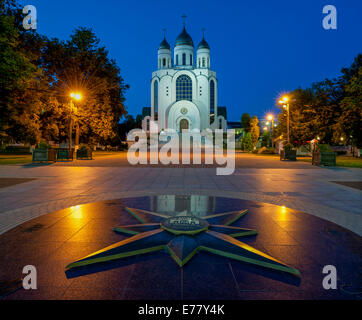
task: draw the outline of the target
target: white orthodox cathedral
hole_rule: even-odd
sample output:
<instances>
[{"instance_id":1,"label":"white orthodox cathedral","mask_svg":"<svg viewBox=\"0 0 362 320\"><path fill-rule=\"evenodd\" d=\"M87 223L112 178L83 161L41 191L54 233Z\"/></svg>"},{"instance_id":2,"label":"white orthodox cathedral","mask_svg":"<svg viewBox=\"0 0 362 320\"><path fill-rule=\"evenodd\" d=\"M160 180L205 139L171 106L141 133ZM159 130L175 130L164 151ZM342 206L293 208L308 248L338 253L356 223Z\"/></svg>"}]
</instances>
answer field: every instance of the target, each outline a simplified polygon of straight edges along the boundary
<instances>
[{"instance_id":1,"label":"white orthodox cathedral","mask_svg":"<svg viewBox=\"0 0 362 320\"><path fill-rule=\"evenodd\" d=\"M143 130L150 131L150 123L155 125L154 130L161 131L165 129L173 129L177 131L197 129L201 131L206 128L215 129L222 129L226 130L227 126L226 117L226 107L217 107L218 97L218 83L215 71L211 70L211 65L210 48L204 37L204 35L195 52L194 42L184 26L182 31L177 38L175 44L173 51L173 57L171 48L165 36L158 49L158 69L152 73L151 88L151 108L143 108Z\"/></svg>"}]
</instances>

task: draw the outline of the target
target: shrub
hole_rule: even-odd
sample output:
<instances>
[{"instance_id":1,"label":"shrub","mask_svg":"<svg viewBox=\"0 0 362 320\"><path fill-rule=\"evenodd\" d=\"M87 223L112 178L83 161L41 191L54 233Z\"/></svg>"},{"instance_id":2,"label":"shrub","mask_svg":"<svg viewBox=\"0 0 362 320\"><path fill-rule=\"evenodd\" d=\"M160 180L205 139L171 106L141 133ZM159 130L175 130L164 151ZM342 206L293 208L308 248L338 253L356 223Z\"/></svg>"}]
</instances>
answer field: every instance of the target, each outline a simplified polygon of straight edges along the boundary
<instances>
[{"instance_id":1,"label":"shrub","mask_svg":"<svg viewBox=\"0 0 362 320\"><path fill-rule=\"evenodd\" d=\"M41 149L50 149L50 147L47 142L41 142L38 144L38 148Z\"/></svg>"},{"instance_id":2,"label":"shrub","mask_svg":"<svg viewBox=\"0 0 362 320\"><path fill-rule=\"evenodd\" d=\"M81 144L79 147L79 150L88 150L89 148L89 146L85 144Z\"/></svg>"},{"instance_id":3,"label":"shrub","mask_svg":"<svg viewBox=\"0 0 362 320\"><path fill-rule=\"evenodd\" d=\"M120 151L124 151L128 150L128 144L127 143L123 143L121 142L120 146L119 144L119 149Z\"/></svg>"},{"instance_id":4,"label":"shrub","mask_svg":"<svg viewBox=\"0 0 362 320\"><path fill-rule=\"evenodd\" d=\"M264 154L275 154L276 153L274 148L266 148L264 151L263 149L261 153Z\"/></svg>"},{"instance_id":5,"label":"shrub","mask_svg":"<svg viewBox=\"0 0 362 320\"><path fill-rule=\"evenodd\" d=\"M318 144L316 150L320 152L330 152L332 151L329 145L327 144Z\"/></svg>"}]
</instances>

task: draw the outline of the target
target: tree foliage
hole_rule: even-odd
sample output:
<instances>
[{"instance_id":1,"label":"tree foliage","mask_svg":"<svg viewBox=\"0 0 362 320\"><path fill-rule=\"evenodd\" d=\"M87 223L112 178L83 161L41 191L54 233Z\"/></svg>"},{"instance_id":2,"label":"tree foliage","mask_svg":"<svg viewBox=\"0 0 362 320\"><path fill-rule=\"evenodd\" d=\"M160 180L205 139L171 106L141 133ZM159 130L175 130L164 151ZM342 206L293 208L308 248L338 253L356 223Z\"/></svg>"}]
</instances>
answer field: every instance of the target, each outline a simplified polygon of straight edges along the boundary
<instances>
[{"instance_id":1,"label":"tree foliage","mask_svg":"<svg viewBox=\"0 0 362 320\"><path fill-rule=\"evenodd\" d=\"M26 37L20 31L18 27L19 24L20 10L13 1L3 1L0 6L0 112L0 137L2 142L6 142L19 139L26 141L33 142L38 134L37 117L37 103L38 95L30 93L29 89L35 86L38 81L39 71L33 61L34 54L28 54L27 49L27 39L32 38L31 33Z\"/></svg>"},{"instance_id":2,"label":"tree foliage","mask_svg":"<svg viewBox=\"0 0 362 320\"><path fill-rule=\"evenodd\" d=\"M252 151L253 149L253 144L251 134L252 133L248 132L244 134L242 140L242 150L247 151Z\"/></svg>"},{"instance_id":3,"label":"tree foliage","mask_svg":"<svg viewBox=\"0 0 362 320\"><path fill-rule=\"evenodd\" d=\"M244 132L250 132L250 125L251 117L248 113L244 113L241 118L241 126L244 130Z\"/></svg>"},{"instance_id":4,"label":"tree foliage","mask_svg":"<svg viewBox=\"0 0 362 320\"><path fill-rule=\"evenodd\" d=\"M360 53L354 60L353 64L348 68L342 69L342 75L332 80L328 79L315 83L309 88L304 89L298 88L290 93L291 100L289 105L290 111L290 132L291 142L295 145L300 145L319 137L320 141L329 144L337 144L342 141L357 146L362 146L361 128L362 104L362 56ZM279 122L276 132L279 135L286 133L287 111L282 108L278 118Z\"/></svg>"},{"instance_id":5,"label":"tree foliage","mask_svg":"<svg viewBox=\"0 0 362 320\"><path fill-rule=\"evenodd\" d=\"M69 96L71 92L81 92L82 100L76 103L73 112L81 130L81 138L89 143L103 142L114 137L117 133L118 120L127 113L124 106L124 93L128 87L124 82L115 61L108 58L108 53L104 47L99 47L99 40L91 29L79 28L74 31L69 41L64 42L54 39L48 41L45 47L41 65L45 72L49 86L49 90L53 99L43 116L46 123L57 123L68 116L70 112ZM53 140L61 140L65 130L57 131L57 136L52 135ZM46 125L42 134L50 136L54 130L49 130ZM59 123L58 128L62 128Z\"/></svg>"},{"instance_id":6,"label":"tree foliage","mask_svg":"<svg viewBox=\"0 0 362 320\"><path fill-rule=\"evenodd\" d=\"M133 129L139 128L139 130L142 126L142 117L141 115L137 115L136 119L131 115L127 115L124 121L118 125L118 134L121 140L124 141L125 141L127 137L126 138L127 133Z\"/></svg>"},{"instance_id":7,"label":"tree foliage","mask_svg":"<svg viewBox=\"0 0 362 320\"><path fill-rule=\"evenodd\" d=\"M88 143L104 143L113 139L118 133L118 125L120 118L127 114L124 104L126 90L130 87L124 81L120 74L120 70L115 61L109 58L107 52L91 29L83 28L76 29L67 41L61 41L55 38L49 39L30 30L26 31L22 28L22 22L23 16L21 10L13 0L0 1L0 133L2 141L8 140L35 143L43 140L59 142L67 139L69 118L72 114L73 119L79 126L81 133L81 140ZM70 92L81 92L83 99L75 104L75 108L71 111Z\"/></svg>"},{"instance_id":8,"label":"tree foliage","mask_svg":"<svg viewBox=\"0 0 362 320\"><path fill-rule=\"evenodd\" d=\"M259 139L260 134L259 121L256 115L251 118L250 125L250 132L253 145L254 149L255 148L257 143Z\"/></svg>"}]
</instances>

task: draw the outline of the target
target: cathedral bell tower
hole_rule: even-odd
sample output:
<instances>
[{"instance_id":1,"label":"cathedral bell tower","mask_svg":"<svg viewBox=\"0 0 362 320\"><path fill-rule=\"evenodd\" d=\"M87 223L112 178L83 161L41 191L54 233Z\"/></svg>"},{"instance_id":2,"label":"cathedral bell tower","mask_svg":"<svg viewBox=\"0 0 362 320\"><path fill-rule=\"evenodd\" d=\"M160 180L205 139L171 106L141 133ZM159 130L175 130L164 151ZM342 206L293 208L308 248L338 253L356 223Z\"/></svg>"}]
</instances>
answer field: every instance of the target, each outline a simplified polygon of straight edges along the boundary
<instances>
[{"instance_id":1,"label":"cathedral bell tower","mask_svg":"<svg viewBox=\"0 0 362 320\"><path fill-rule=\"evenodd\" d=\"M166 39L166 35L164 35L164 39L163 40L160 44L158 50L158 69L164 69L171 68L172 66L172 59L171 48L169 44Z\"/></svg>"}]
</instances>

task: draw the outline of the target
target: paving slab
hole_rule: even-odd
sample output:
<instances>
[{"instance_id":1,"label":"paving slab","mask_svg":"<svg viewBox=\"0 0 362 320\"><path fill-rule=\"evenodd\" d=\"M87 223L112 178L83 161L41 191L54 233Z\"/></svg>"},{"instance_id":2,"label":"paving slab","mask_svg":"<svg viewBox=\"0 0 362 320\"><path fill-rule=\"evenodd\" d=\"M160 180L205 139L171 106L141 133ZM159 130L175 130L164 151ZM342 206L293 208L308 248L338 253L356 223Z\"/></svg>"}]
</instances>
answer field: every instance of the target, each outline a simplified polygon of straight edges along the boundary
<instances>
[{"instance_id":1,"label":"paving slab","mask_svg":"<svg viewBox=\"0 0 362 320\"><path fill-rule=\"evenodd\" d=\"M362 261L362 238L340 226L306 213L266 203L202 195L185 195L161 194L150 197L140 197L117 199L70 207L30 220L0 235L0 252L2 259L0 266L0 282L13 281L21 277L23 266L31 264L37 268L38 290L25 290L20 288L3 296L4 300L73 299L123 300L156 299L178 300L201 299L333 299L360 300L362 296L356 293L361 287L360 268ZM166 251L161 251L74 269L69 272L65 270L66 265L82 257L128 237L114 232L112 228L119 225L140 223L126 211L124 207L134 207L175 216L185 209L201 218L207 215L229 211L248 209L248 213L232 225L240 227L257 229L258 235L240 238L239 240L301 271L300 278L276 271L200 251L181 269ZM323 277L322 270L325 265L335 265L338 272L338 290L325 290L322 285Z\"/></svg>"}]
</instances>

